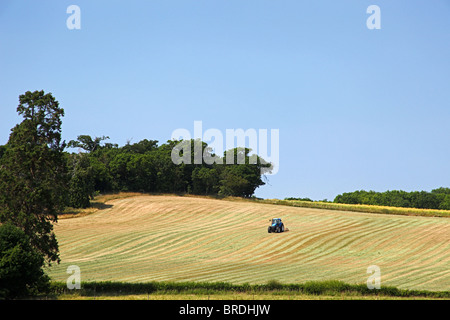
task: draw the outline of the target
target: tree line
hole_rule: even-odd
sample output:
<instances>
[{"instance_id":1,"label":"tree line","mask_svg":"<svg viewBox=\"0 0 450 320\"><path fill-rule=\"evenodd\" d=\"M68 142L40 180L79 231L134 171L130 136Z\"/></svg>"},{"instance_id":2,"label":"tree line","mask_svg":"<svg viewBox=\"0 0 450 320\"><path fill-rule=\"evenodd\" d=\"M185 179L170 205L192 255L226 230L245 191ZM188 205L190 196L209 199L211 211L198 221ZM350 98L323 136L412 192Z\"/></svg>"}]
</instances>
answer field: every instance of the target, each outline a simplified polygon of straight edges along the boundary
<instances>
[{"instance_id":1,"label":"tree line","mask_svg":"<svg viewBox=\"0 0 450 320\"><path fill-rule=\"evenodd\" d=\"M68 206L77 208L89 206L89 200L97 193L104 193L124 191L159 193L185 193L201 195L209 195L251 197L257 188L265 184L262 173L265 169L269 170L270 165L258 156L256 163L252 164L251 150L247 148L235 148L226 152L233 152L235 159L234 164L208 164L204 162L197 164L174 163L171 157L172 151L179 141L170 140L158 146L158 141L145 139L133 144L128 143L120 148L117 144L102 143L110 138L106 136L93 138L88 135L82 135L69 142L68 147L78 148L83 152L73 153L66 153L67 165L70 178ZM191 156L194 160L194 143L202 143L202 153L211 152L207 144L200 141L190 140L191 146ZM242 156L246 162L239 165L237 160Z\"/></svg>"},{"instance_id":2,"label":"tree line","mask_svg":"<svg viewBox=\"0 0 450 320\"><path fill-rule=\"evenodd\" d=\"M450 210L450 188L441 187L433 190L431 192L423 191L415 191L409 192L398 190L394 190L382 192L368 191L363 190L345 193L335 196L334 203L374 205L425 209L431 209Z\"/></svg>"}]
</instances>

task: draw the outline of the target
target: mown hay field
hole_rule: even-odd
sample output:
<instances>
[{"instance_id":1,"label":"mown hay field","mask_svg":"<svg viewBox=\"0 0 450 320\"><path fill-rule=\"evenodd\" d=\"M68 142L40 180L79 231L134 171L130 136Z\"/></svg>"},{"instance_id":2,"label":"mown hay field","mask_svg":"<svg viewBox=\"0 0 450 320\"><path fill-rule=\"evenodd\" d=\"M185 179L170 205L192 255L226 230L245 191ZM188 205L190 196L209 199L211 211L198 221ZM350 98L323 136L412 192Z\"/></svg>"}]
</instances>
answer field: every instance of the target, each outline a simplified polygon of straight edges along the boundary
<instances>
[{"instance_id":1,"label":"mown hay field","mask_svg":"<svg viewBox=\"0 0 450 320\"><path fill-rule=\"evenodd\" d=\"M309 281L338 280L356 284L366 283L369 276L366 269L374 264L381 269L381 285L409 289L440 291L450 290L450 219L441 217L404 216L293 207L242 201L228 201L215 199L164 195L137 195L132 197L112 199L94 213L69 219L60 219L55 228L61 255L61 264L52 266L47 272L55 281L65 281L70 276L66 272L68 266L77 265L81 269L81 281L113 281L136 282L161 281L187 281L245 283L256 284L276 280L282 283L303 283ZM290 231L280 234L267 234L267 227L272 217L281 217Z\"/></svg>"}]
</instances>

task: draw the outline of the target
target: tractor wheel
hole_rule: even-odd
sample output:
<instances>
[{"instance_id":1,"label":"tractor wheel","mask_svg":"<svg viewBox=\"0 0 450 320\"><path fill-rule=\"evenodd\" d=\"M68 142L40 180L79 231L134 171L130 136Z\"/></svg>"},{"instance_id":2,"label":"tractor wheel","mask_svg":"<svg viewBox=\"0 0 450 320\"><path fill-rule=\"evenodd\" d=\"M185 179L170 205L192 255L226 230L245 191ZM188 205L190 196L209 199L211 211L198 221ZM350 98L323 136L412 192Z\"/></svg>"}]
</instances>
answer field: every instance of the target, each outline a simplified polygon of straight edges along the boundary
<instances>
[{"instance_id":1,"label":"tractor wheel","mask_svg":"<svg viewBox=\"0 0 450 320\"><path fill-rule=\"evenodd\" d=\"M285 231L284 224L282 224L281 227L281 232L284 232Z\"/></svg>"},{"instance_id":2,"label":"tractor wheel","mask_svg":"<svg viewBox=\"0 0 450 320\"><path fill-rule=\"evenodd\" d=\"M276 233L280 233L280 227L277 227L276 229Z\"/></svg>"},{"instance_id":3,"label":"tractor wheel","mask_svg":"<svg viewBox=\"0 0 450 320\"><path fill-rule=\"evenodd\" d=\"M268 227L268 233L271 233L272 232L271 227Z\"/></svg>"}]
</instances>

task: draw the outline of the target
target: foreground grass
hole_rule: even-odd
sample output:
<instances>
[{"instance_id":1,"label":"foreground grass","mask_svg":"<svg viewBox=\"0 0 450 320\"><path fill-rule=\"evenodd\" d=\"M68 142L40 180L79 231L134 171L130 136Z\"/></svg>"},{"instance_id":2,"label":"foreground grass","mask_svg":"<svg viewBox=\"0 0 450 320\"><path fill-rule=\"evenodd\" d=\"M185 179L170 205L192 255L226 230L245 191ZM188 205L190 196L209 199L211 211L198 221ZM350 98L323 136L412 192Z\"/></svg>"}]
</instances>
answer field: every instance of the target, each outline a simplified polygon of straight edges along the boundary
<instances>
[{"instance_id":1,"label":"foreground grass","mask_svg":"<svg viewBox=\"0 0 450 320\"><path fill-rule=\"evenodd\" d=\"M448 299L442 298L412 297L394 297L382 295L367 296L361 295L350 295L346 294L336 295L310 295L286 293L260 294L237 293L207 294L181 294L159 293L135 295L130 294L124 295L110 293L93 296L85 296L77 294L63 294L57 297L58 300L142 300L213 300L234 300L238 301L253 300L269 301L270 300L342 300L427 300Z\"/></svg>"},{"instance_id":2,"label":"foreground grass","mask_svg":"<svg viewBox=\"0 0 450 320\"><path fill-rule=\"evenodd\" d=\"M313 281L302 284L282 284L276 281L271 281L266 284L251 285L247 284L238 285L222 282L211 283L205 282L160 282L138 283L110 282L92 282L84 283L81 290L68 290L65 283L56 282L52 283L51 298L66 300L92 300L96 299L105 300L339 300L356 299L360 300L375 299L450 299L450 291L437 292L420 290L404 290L393 287L383 287L378 290L369 290L366 285L349 284L339 281Z\"/></svg>"}]
</instances>

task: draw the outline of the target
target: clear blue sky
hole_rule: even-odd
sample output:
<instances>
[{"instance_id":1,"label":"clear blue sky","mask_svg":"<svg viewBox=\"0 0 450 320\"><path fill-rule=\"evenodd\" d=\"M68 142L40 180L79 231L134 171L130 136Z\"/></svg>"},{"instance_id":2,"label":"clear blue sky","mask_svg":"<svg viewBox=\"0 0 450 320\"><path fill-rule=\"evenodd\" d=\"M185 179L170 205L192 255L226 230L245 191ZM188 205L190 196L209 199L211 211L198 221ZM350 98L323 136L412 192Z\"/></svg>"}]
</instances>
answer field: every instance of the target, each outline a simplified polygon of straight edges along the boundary
<instances>
[{"instance_id":1,"label":"clear blue sky","mask_svg":"<svg viewBox=\"0 0 450 320\"><path fill-rule=\"evenodd\" d=\"M0 0L0 144L6 143L12 127L21 120L16 113L19 95L27 91L42 90L53 93L66 112L63 122L63 138L69 141L84 133L93 136L109 135L111 142L123 145L128 139L135 143L145 138L166 142L176 128L193 129L194 120L202 120L204 129L280 129L280 171L269 179L269 184L257 190L256 195L264 198L305 197L331 200L339 193L357 190L429 190L442 186L450 186L450 0L417 1L383 0L307 1L291 0L150 0L112 1L50 0L44 1ZM81 30L70 30L66 27L67 7L73 3L81 8ZM381 30L368 30L366 8L373 3L381 8Z\"/></svg>"}]
</instances>

